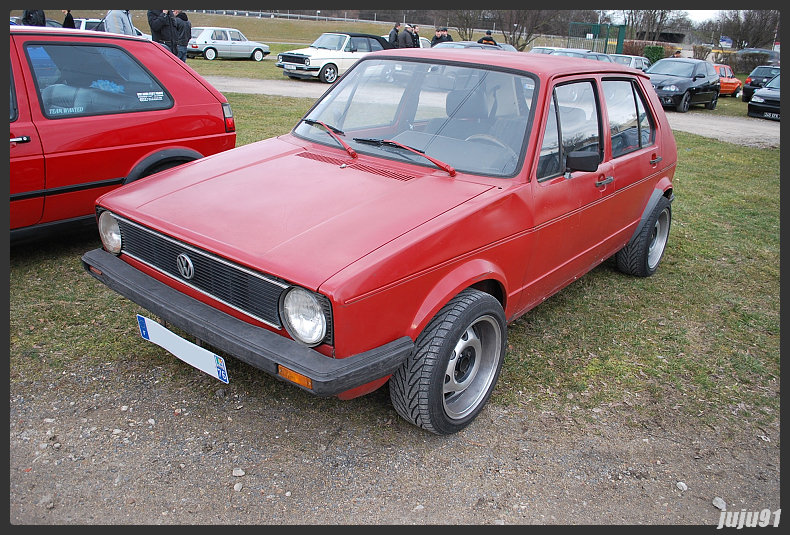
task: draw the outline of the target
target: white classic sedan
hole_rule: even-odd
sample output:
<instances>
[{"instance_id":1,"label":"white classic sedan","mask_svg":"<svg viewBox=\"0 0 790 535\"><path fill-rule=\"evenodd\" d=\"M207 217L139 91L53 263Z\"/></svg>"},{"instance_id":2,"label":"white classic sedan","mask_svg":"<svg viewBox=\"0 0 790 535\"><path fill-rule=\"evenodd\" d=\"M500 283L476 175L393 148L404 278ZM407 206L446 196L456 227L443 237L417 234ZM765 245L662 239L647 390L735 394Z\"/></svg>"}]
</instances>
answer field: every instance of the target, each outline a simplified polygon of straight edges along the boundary
<instances>
[{"instance_id":1,"label":"white classic sedan","mask_svg":"<svg viewBox=\"0 0 790 535\"><path fill-rule=\"evenodd\" d=\"M258 42L249 40L237 29L221 27L192 27L191 38L187 47L187 58L193 58L201 56L210 61L217 58L238 59L249 59L260 61L271 52L268 45Z\"/></svg>"}]
</instances>

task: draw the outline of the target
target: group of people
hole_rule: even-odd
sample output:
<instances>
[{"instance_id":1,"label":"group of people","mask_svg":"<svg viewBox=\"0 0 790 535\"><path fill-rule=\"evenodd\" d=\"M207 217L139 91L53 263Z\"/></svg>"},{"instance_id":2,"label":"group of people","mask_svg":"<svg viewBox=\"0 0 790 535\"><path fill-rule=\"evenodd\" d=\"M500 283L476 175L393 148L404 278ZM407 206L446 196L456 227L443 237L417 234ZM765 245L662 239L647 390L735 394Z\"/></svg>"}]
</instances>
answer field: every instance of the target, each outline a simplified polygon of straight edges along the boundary
<instances>
[{"instance_id":1,"label":"group of people","mask_svg":"<svg viewBox=\"0 0 790 535\"><path fill-rule=\"evenodd\" d=\"M401 22L396 22L390 32L388 38L389 43L396 48L420 48L419 25L406 24L401 32ZM431 41L431 46L443 41L453 41L452 36L448 35L448 31L446 27L444 28L436 28L435 32L436 34Z\"/></svg>"},{"instance_id":2,"label":"group of people","mask_svg":"<svg viewBox=\"0 0 790 535\"><path fill-rule=\"evenodd\" d=\"M182 61L186 62L187 58L187 48L189 40L191 37L191 24L185 12L180 10L149 10L147 13L148 22L151 29L152 40L162 44L171 50L172 53L179 57Z\"/></svg>"},{"instance_id":3,"label":"group of people","mask_svg":"<svg viewBox=\"0 0 790 535\"><path fill-rule=\"evenodd\" d=\"M152 40L164 45L175 55L185 62L187 58L187 48L191 35L191 23L183 10L149 10L147 13L148 23L151 29ZM118 34L135 35L134 28L129 10L109 10L103 19L105 31ZM41 26L46 26L46 16L44 10L24 10L22 17L22 23L26 25ZM63 28L75 28L75 22L70 10L61 10L65 15L63 23Z\"/></svg>"}]
</instances>

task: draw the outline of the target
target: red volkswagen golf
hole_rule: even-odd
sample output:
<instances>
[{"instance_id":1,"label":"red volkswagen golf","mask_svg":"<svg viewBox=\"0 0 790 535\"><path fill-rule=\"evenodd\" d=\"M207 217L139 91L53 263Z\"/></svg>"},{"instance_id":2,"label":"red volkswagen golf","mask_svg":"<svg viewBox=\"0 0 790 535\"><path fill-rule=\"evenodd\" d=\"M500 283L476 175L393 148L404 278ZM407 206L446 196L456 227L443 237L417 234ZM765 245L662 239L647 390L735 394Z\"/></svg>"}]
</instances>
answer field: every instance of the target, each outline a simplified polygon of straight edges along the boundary
<instances>
[{"instance_id":1,"label":"red volkswagen golf","mask_svg":"<svg viewBox=\"0 0 790 535\"><path fill-rule=\"evenodd\" d=\"M44 232L95 224L94 202L98 196L120 186L165 169L233 148L236 141L234 118L228 100L192 69L160 45L143 38L89 31L68 30L26 26L10 26L10 228L12 244L41 236Z\"/></svg>"},{"instance_id":2,"label":"red volkswagen golf","mask_svg":"<svg viewBox=\"0 0 790 535\"><path fill-rule=\"evenodd\" d=\"M237 359L317 395L350 399L388 384L393 406L403 418L432 433L451 434L469 425L487 404L506 356L508 324L612 256L622 272L643 278L657 271L670 233L677 149L667 118L646 74L617 64L551 55L468 49L406 49L374 52L361 59L320 98L289 134L254 143L167 171L100 197L96 207L102 245L81 258L89 274L150 312L136 317L142 337L223 382L232 382ZM158 322L155 317L202 341L212 349L191 343Z\"/></svg>"}]
</instances>

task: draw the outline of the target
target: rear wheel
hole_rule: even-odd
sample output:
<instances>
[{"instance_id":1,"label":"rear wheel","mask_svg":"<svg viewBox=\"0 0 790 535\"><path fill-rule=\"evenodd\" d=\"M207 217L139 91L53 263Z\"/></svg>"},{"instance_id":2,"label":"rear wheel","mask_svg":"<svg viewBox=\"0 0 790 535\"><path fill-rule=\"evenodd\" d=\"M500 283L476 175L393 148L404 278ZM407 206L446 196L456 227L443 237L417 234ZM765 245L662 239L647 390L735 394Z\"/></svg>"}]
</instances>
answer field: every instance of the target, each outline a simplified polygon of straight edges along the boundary
<instances>
[{"instance_id":1,"label":"rear wheel","mask_svg":"<svg viewBox=\"0 0 790 535\"><path fill-rule=\"evenodd\" d=\"M720 95L716 94L711 102L705 104L705 108L709 110L715 110L717 106L718 96Z\"/></svg>"},{"instance_id":2,"label":"rear wheel","mask_svg":"<svg viewBox=\"0 0 790 535\"><path fill-rule=\"evenodd\" d=\"M319 78L322 82L327 83L333 83L337 79L338 75L337 67L334 64L328 63L321 70L319 74Z\"/></svg>"},{"instance_id":3,"label":"rear wheel","mask_svg":"<svg viewBox=\"0 0 790 535\"><path fill-rule=\"evenodd\" d=\"M651 215L632 242L616 253L616 259L619 270L628 274L641 277L647 277L654 274L662 257L667 244L671 223L671 203L667 198L662 196L656 205Z\"/></svg>"},{"instance_id":4,"label":"rear wheel","mask_svg":"<svg viewBox=\"0 0 790 535\"><path fill-rule=\"evenodd\" d=\"M733 92L732 97L735 98L740 98L742 95L742 87L740 86Z\"/></svg>"},{"instance_id":5,"label":"rear wheel","mask_svg":"<svg viewBox=\"0 0 790 535\"><path fill-rule=\"evenodd\" d=\"M203 54L205 59L210 61L216 59L217 55L217 53L215 49L211 48L206 48L208 49L205 49Z\"/></svg>"},{"instance_id":6,"label":"rear wheel","mask_svg":"<svg viewBox=\"0 0 790 535\"><path fill-rule=\"evenodd\" d=\"M390 379L389 384L391 399L396 410L403 418L431 432L443 435L455 433L469 425L485 406L497 381L504 358L506 345L506 320L500 303L490 294L468 288L450 300L429 323L417 339L413 352Z\"/></svg>"}]
</instances>

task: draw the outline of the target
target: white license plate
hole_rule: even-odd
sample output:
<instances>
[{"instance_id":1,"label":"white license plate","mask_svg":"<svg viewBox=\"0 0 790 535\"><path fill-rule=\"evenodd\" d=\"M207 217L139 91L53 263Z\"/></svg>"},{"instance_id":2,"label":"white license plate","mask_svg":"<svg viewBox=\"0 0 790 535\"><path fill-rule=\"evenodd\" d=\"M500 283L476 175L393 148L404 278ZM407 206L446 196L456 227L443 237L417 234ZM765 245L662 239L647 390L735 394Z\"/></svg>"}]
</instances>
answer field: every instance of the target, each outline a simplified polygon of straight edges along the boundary
<instances>
[{"instance_id":1,"label":"white license plate","mask_svg":"<svg viewBox=\"0 0 790 535\"><path fill-rule=\"evenodd\" d=\"M778 113L768 112L764 112L764 116L765 118L774 119L778 119L780 118L780 114Z\"/></svg>"},{"instance_id":2,"label":"white license plate","mask_svg":"<svg viewBox=\"0 0 790 535\"><path fill-rule=\"evenodd\" d=\"M228 385L229 380L225 362L223 358L205 349L182 338L157 322L138 314L137 318L141 335L145 339L165 349L181 360Z\"/></svg>"},{"instance_id":3,"label":"white license plate","mask_svg":"<svg viewBox=\"0 0 790 535\"><path fill-rule=\"evenodd\" d=\"M289 70L295 70L297 66L289 64L284 64L284 69Z\"/></svg>"}]
</instances>

